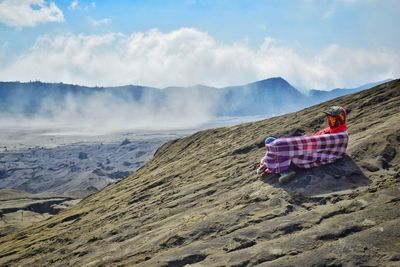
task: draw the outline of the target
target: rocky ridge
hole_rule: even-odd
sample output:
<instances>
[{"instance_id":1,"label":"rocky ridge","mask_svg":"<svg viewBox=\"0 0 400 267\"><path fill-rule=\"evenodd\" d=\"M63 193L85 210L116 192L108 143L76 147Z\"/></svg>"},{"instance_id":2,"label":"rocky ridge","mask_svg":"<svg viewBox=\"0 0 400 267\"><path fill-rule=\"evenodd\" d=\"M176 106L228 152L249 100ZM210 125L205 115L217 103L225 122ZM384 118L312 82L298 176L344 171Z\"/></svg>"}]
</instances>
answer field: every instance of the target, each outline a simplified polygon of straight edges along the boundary
<instances>
[{"instance_id":1,"label":"rocky ridge","mask_svg":"<svg viewBox=\"0 0 400 267\"><path fill-rule=\"evenodd\" d=\"M183 266L189 264L196 266L395 266L400 265L400 152L400 80L395 80L366 91L343 97L293 113L257 122L199 132L189 137L171 141L159 148L152 160L129 177L89 196L73 207L34 226L0 238L0 266L63 266L67 265L104 266ZM263 143L264 136L288 136L316 131L324 126L322 110L331 105L343 105L350 110L349 123L350 142L346 157L333 164L306 171L299 171L293 182L282 186L272 177L261 179L255 175L255 169L264 152Z\"/></svg>"}]
</instances>

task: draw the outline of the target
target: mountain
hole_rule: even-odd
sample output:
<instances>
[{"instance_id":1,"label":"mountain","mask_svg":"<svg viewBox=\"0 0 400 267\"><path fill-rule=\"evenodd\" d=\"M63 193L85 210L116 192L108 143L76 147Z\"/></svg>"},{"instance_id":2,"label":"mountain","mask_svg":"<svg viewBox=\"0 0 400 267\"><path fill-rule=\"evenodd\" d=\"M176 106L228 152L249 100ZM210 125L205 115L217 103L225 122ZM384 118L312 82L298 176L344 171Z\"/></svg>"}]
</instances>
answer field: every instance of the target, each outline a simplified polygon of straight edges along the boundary
<instances>
[{"instance_id":1,"label":"mountain","mask_svg":"<svg viewBox=\"0 0 400 267\"><path fill-rule=\"evenodd\" d=\"M0 266L184 266L188 264L199 266L334 266L398 266L400 262L400 115L400 80L395 80L365 91L349 95L295 112L261 121L229 127L201 131L191 136L168 142L158 149L153 159L129 177L87 197L76 205L47 220L33 226L0 238ZM259 160L265 152L263 146L265 136L286 136L319 130L326 125L321 111L332 105L342 105L350 111L349 124L350 143L344 158L332 164L307 170L299 170L294 180L282 186L273 178L258 178L255 173Z\"/></svg>"},{"instance_id":2,"label":"mountain","mask_svg":"<svg viewBox=\"0 0 400 267\"><path fill-rule=\"evenodd\" d=\"M222 88L221 104L219 107L218 114L221 115L242 116L272 114L279 114L294 110L306 106L306 97L284 79L278 77L264 80L252 83L242 86L238 86Z\"/></svg>"},{"instance_id":3,"label":"mountain","mask_svg":"<svg viewBox=\"0 0 400 267\"><path fill-rule=\"evenodd\" d=\"M0 112L18 113L30 116L39 113L53 115L48 107L50 103L66 104L71 96L78 98L80 103L87 101L97 95L110 96L132 104L145 104L149 107L153 107L155 113L170 102L208 102L204 112L212 111L213 115L220 116L236 116L259 115L282 113L288 111L292 111L296 108L307 106L305 102L306 97L282 78L271 78L241 86L221 88L216 88L200 85L189 87L168 87L161 90L156 88L130 85L117 87L89 87L74 85L69 85L61 83L56 84L36 82L25 83L15 82L0 82Z\"/></svg>"},{"instance_id":4,"label":"mountain","mask_svg":"<svg viewBox=\"0 0 400 267\"><path fill-rule=\"evenodd\" d=\"M364 85L354 88L338 88L327 91L314 89L310 90L308 96L312 104L313 103L318 103L332 99L338 97L362 91L379 85L388 82L392 80L388 79L382 81L364 84Z\"/></svg>"},{"instance_id":5,"label":"mountain","mask_svg":"<svg viewBox=\"0 0 400 267\"><path fill-rule=\"evenodd\" d=\"M23 83L19 82L0 82L0 112L7 112L28 115L32 115L41 111L44 109L49 100L59 103L65 102L69 96L77 96L83 101L91 97L96 94L106 94L113 95L131 102L139 101L148 96L157 97L161 90L155 88L131 85L127 86L113 87L90 87L75 85L60 83L43 83L38 81L36 82Z\"/></svg>"},{"instance_id":6,"label":"mountain","mask_svg":"<svg viewBox=\"0 0 400 267\"><path fill-rule=\"evenodd\" d=\"M139 106L145 108L143 112L148 113L161 113L171 109L170 103L175 103L174 108L178 107L182 109L182 114L190 108L190 112L208 114L215 116L251 116L255 115L270 116L290 112L343 95L363 90L367 86L351 89L336 89L328 91L311 90L309 95L303 94L281 77L275 77L244 85L219 88L198 85L190 87L169 87L162 89L132 85L116 87L88 87L75 85L34 82L27 83L13 82L0 82L0 113L15 114L29 116L39 115L52 117L56 117L61 106L66 111L72 107L83 107L92 105L95 98L99 100L100 104L105 110L104 103L112 102L108 106L112 110L120 108L119 104L124 103L131 106Z\"/></svg>"}]
</instances>

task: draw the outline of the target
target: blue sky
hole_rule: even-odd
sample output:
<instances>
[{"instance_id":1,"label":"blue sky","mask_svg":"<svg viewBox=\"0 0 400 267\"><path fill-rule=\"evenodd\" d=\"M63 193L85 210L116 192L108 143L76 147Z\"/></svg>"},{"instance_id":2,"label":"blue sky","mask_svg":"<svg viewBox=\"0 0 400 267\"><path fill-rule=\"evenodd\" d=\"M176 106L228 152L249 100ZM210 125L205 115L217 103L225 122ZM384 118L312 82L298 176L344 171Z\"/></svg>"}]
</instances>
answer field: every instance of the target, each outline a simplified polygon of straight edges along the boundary
<instances>
[{"instance_id":1,"label":"blue sky","mask_svg":"<svg viewBox=\"0 0 400 267\"><path fill-rule=\"evenodd\" d=\"M142 84L154 86L205 84L216 86L239 84L274 76L282 76L290 82L304 88L319 88L350 87L382 79L399 77L400 41L399 27L400 23L400 0L297 0L277 1L236 0L128 1L95 1L0 0L0 80L36 80L96 85Z\"/></svg>"}]
</instances>

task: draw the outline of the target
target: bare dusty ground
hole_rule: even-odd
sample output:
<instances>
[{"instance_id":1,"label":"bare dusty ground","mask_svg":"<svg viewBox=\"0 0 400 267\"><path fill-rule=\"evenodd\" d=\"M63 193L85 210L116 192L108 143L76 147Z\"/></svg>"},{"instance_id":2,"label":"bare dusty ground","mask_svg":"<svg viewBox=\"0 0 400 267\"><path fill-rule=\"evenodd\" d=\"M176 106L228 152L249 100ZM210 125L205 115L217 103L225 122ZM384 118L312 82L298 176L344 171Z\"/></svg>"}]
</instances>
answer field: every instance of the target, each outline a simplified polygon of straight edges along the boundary
<instances>
[{"instance_id":1,"label":"bare dusty ground","mask_svg":"<svg viewBox=\"0 0 400 267\"><path fill-rule=\"evenodd\" d=\"M63 129L37 128L18 126L0 125L0 197L2 201L0 205L0 235L4 235L18 229L26 227L57 214L61 207L68 206L78 202L82 198L128 176L148 161L160 145L170 140L193 133L195 129L179 130L147 131L98 132L92 129ZM236 123L241 120L246 120L254 118L228 118L217 120L202 127L210 127L215 125Z\"/></svg>"},{"instance_id":2,"label":"bare dusty ground","mask_svg":"<svg viewBox=\"0 0 400 267\"><path fill-rule=\"evenodd\" d=\"M0 238L0 266L184 266L188 264L198 266L400 266L400 152L400 79L369 90L337 99L297 112L257 122L199 132L189 137L172 141L159 148L152 160L129 177L89 196L73 207L33 226ZM349 125L350 141L347 156L333 164L306 171L300 171L291 183L282 186L272 177L259 179L254 172L264 152L263 139L267 136L288 136L316 131L324 126L322 110L331 105L342 105L350 110Z\"/></svg>"},{"instance_id":3,"label":"bare dusty ground","mask_svg":"<svg viewBox=\"0 0 400 267\"><path fill-rule=\"evenodd\" d=\"M0 236L3 236L19 229L30 226L40 221L44 220L77 203L81 200L53 193L32 194L25 192L9 189L0 189Z\"/></svg>"}]
</instances>

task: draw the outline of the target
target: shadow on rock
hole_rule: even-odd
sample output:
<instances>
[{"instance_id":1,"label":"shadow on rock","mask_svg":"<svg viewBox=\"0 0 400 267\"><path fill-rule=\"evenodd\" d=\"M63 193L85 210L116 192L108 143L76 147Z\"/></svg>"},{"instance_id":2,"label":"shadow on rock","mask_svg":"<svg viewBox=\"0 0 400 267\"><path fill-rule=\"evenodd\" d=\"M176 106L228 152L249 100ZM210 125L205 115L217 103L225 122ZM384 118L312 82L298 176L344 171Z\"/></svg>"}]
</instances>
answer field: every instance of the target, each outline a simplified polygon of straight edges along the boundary
<instances>
[{"instance_id":1,"label":"shadow on rock","mask_svg":"<svg viewBox=\"0 0 400 267\"><path fill-rule=\"evenodd\" d=\"M341 191L352 190L362 186L366 186L371 182L357 165L350 157L346 155L342 159L338 160L334 163L308 169L303 169L292 167L290 167L296 171L296 176L291 181L286 184L282 185L278 183L277 175L260 178L262 181L276 187L282 188L291 194L301 194L307 196L313 196L333 193Z\"/></svg>"}]
</instances>

